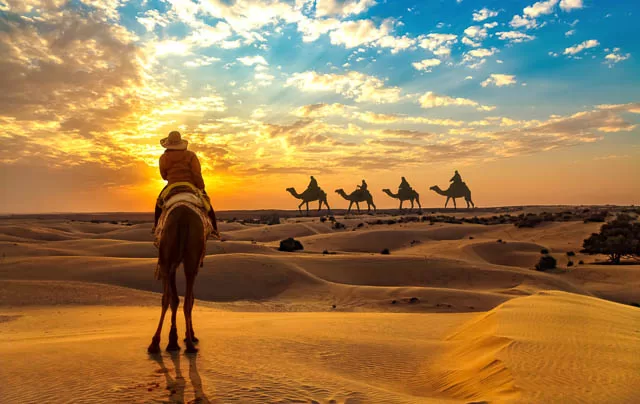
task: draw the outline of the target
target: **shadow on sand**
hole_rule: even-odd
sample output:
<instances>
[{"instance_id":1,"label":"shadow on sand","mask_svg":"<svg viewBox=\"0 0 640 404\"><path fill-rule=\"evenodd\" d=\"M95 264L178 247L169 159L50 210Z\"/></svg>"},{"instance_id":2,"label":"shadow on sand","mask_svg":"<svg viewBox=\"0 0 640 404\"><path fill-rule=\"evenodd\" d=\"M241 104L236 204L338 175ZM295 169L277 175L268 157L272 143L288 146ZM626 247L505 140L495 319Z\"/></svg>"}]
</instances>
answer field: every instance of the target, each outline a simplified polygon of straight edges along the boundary
<instances>
[{"instance_id":1,"label":"shadow on sand","mask_svg":"<svg viewBox=\"0 0 640 404\"><path fill-rule=\"evenodd\" d=\"M202 381L197 368L197 355L182 355L178 353L172 353L170 356L174 369L169 369L165 364L162 354L150 355L150 359L156 362L159 366L158 373L164 374L166 383L166 389L168 392L168 398L167 402L172 403L185 403L185 393L187 386L187 382L182 373L181 364L181 359L186 358L189 363L188 376L194 391L194 399L187 402L202 404L216 402L209 400L203 390ZM172 371L175 371L175 377L172 377Z\"/></svg>"}]
</instances>

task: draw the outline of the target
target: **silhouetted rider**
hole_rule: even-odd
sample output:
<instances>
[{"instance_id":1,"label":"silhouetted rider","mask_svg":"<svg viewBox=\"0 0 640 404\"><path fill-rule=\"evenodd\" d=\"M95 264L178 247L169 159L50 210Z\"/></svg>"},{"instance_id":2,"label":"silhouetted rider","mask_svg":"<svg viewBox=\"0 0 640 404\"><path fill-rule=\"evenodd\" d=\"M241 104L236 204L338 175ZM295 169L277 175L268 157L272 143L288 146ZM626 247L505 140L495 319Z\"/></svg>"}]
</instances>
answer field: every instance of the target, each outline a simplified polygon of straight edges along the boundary
<instances>
[{"instance_id":1,"label":"silhouetted rider","mask_svg":"<svg viewBox=\"0 0 640 404\"><path fill-rule=\"evenodd\" d=\"M307 189L310 190L318 190L319 188L318 184L314 176L310 176L310 182Z\"/></svg>"},{"instance_id":2,"label":"silhouetted rider","mask_svg":"<svg viewBox=\"0 0 640 404\"><path fill-rule=\"evenodd\" d=\"M450 179L450 182L452 182L455 184L462 183L462 180L460 175L456 169L454 176Z\"/></svg>"},{"instance_id":3,"label":"silhouetted rider","mask_svg":"<svg viewBox=\"0 0 640 404\"><path fill-rule=\"evenodd\" d=\"M399 186L399 192L402 191L408 191L412 189L405 177L401 177L401 183Z\"/></svg>"},{"instance_id":4,"label":"silhouetted rider","mask_svg":"<svg viewBox=\"0 0 640 404\"><path fill-rule=\"evenodd\" d=\"M368 186L365 180L363 178L362 183L362 184L357 186L360 190L365 191L367 191Z\"/></svg>"}]
</instances>

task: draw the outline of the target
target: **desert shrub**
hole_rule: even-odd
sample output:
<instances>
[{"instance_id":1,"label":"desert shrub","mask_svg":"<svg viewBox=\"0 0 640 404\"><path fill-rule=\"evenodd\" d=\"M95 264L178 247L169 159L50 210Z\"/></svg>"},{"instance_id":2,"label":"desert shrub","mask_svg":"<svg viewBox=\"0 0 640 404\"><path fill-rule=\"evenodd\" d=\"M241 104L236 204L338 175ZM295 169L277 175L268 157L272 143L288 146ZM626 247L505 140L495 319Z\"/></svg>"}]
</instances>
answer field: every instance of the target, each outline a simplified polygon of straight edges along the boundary
<instances>
[{"instance_id":1,"label":"desert shrub","mask_svg":"<svg viewBox=\"0 0 640 404\"><path fill-rule=\"evenodd\" d=\"M333 228L337 230L344 229L347 227L342 223L337 221L333 223Z\"/></svg>"},{"instance_id":2,"label":"desert shrub","mask_svg":"<svg viewBox=\"0 0 640 404\"><path fill-rule=\"evenodd\" d=\"M360 223L356 226L359 228L363 227L364 225L364 223Z\"/></svg>"},{"instance_id":3,"label":"desert shrub","mask_svg":"<svg viewBox=\"0 0 640 404\"><path fill-rule=\"evenodd\" d=\"M556 259L549 255L543 255L540 259L538 263L537 265L536 263L535 269L539 271L544 271L548 270L555 269L557 263Z\"/></svg>"},{"instance_id":4,"label":"desert shrub","mask_svg":"<svg viewBox=\"0 0 640 404\"><path fill-rule=\"evenodd\" d=\"M270 225L275 225L280 224L280 217L277 213L273 213L273 214L266 215L262 215L260 218L259 223Z\"/></svg>"},{"instance_id":5,"label":"desert shrub","mask_svg":"<svg viewBox=\"0 0 640 404\"><path fill-rule=\"evenodd\" d=\"M580 265L584 265L584 261L582 260L581 260L577 263Z\"/></svg>"},{"instance_id":6,"label":"desert shrub","mask_svg":"<svg viewBox=\"0 0 640 404\"><path fill-rule=\"evenodd\" d=\"M594 233L588 238L584 240L581 252L589 254L601 254L609 256L609 261L613 264L619 264L621 259L625 257L640 256L640 223L632 221L631 217L625 214L620 214L612 222L604 224L601 228L599 233Z\"/></svg>"},{"instance_id":7,"label":"desert shrub","mask_svg":"<svg viewBox=\"0 0 640 404\"><path fill-rule=\"evenodd\" d=\"M328 221L335 222L336 220L334 216L330 216L328 219L330 220Z\"/></svg>"},{"instance_id":8,"label":"desert shrub","mask_svg":"<svg viewBox=\"0 0 640 404\"><path fill-rule=\"evenodd\" d=\"M281 251L292 252L298 250L304 250L303 246L301 242L292 238L288 238L286 239L281 241L280 244L279 250Z\"/></svg>"},{"instance_id":9,"label":"desert shrub","mask_svg":"<svg viewBox=\"0 0 640 404\"><path fill-rule=\"evenodd\" d=\"M382 250L381 253L383 255L388 255L390 254L390 250L387 248L386 248Z\"/></svg>"},{"instance_id":10,"label":"desert shrub","mask_svg":"<svg viewBox=\"0 0 640 404\"><path fill-rule=\"evenodd\" d=\"M636 302L634 302L630 303L631 306L640 308L640 304Z\"/></svg>"},{"instance_id":11,"label":"desert shrub","mask_svg":"<svg viewBox=\"0 0 640 404\"><path fill-rule=\"evenodd\" d=\"M599 211L601 212L596 212L591 214L584 219L585 224L586 223L591 222L605 222L606 218L608 214L608 211Z\"/></svg>"},{"instance_id":12,"label":"desert shrub","mask_svg":"<svg viewBox=\"0 0 640 404\"><path fill-rule=\"evenodd\" d=\"M549 254L549 250L546 248L542 248L544 249L541 249L540 253L544 255L545 255Z\"/></svg>"},{"instance_id":13,"label":"desert shrub","mask_svg":"<svg viewBox=\"0 0 640 404\"><path fill-rule=\"evenodd\" d=\"M412 297L409 299L409 303L411 304L415 304L420 303L420 299L416 297Z\"/></svg>"},{"instance_id":14,"label":"desert shrub","mask_svg":"<svg viewBox=\"0 0 640 404\"><path fill-rule=\"evenodd\" d=\"M513 225L519 228L532 228L538 225L538 224L542 223L543 219L540 217L536 215L532 214L528 214L528 215L521 218L516 222Z\"/></svg>"},{"instance_id":15,"label":"desert shrub","mask_svg":"<svg viewBox=\"0 0 640 404\"><path fill-rule=\"evenodd\" d=\"M569 257L571 257L575 256L575 252L571 251L569 251L565 254Z\"/></svg>"},{"instance_id":16,"label":"desert shrub","mask_svg":"<svg viewBox=\"0 0 640 404\"><path fill-rule=\"evenodd\" d=\"M497 243L503 243L503 240L501 239L496 240Z\"/></svg>"},{"instance_id":17,"label":"desert shrub","mask_svg":"<svg viewBox=\"0 0 640 404\"><path fill-rule=\"evenodd\" d=\"M320 217L320 222L321 222L323 223L327 221L327 218L325 216L321 216L323 217Z\"/></svg>"},{"instance_id":18,"label":"desert shrub","mask_svg":"<svg viewBox=\"0 0 640 404\"><path fill-rule=\"evenodd\" d=\"M574 262L570 260L569 260L567 264L567 267L570 267L574 265Z\"/></svg>"}]
</instances>

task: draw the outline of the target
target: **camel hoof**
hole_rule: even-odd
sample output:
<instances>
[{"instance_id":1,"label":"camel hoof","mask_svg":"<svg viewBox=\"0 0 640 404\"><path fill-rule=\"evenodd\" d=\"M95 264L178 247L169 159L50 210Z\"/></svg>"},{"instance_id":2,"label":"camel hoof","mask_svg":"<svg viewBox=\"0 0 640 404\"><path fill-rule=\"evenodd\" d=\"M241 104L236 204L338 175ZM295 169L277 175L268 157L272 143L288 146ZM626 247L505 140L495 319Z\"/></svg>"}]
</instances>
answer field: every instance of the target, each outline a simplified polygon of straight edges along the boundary
<instances>
[{"instance_id":1,"label":"camel hoof","mask_svg":"<svg viewBox=\"0 0 640 404\"><path fill-rule=\"evenodd\" d=\"M167 345L166 350L168 352L175 352L180 350L181 348L176 342L175 344L171 344Z\"/></svg>"},{"instance_id":2,"label":"camel hoof","mask_svg":"<svg viewBox=\"0 0 640 404\"><path fill-rule=\"evenodd\" d=\"M194 336L192 339L192 341L195 345L196 344L199 342L199 339ZM182 341L187 342L187 338L183 338L185 339Z\"/></svg>"},{"instance_id":3,"label":"camel hoof","mask_svg":"<svg viewBox=\"0 0 640 404\"><path fill-rule=\"evenodd\" d=\"M149 354L156 354L160 353L160 348L159 344L152 343L148 348L147 350Z\"/></svg>"},{"instance_id":4,"label":"camel hoof","mask_svg":"<svg viewBox=\"0 0 640 404\"><path fill-rule=\"evenodd\" d=\"M194 354L198 352L200 350L194 346L190 346L189 348L188 346L185 352L189 354Z\"/></svg>"}]
</instances>

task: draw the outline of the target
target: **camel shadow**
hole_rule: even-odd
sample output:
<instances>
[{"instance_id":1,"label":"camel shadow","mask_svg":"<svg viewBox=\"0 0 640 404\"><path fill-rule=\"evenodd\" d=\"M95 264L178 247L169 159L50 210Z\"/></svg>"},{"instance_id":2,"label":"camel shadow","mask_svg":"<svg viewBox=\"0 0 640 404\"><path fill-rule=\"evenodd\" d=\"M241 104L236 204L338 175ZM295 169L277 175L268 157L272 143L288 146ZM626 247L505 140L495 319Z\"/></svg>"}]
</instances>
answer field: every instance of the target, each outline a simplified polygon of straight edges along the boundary
<instances>
[{"instance_id":1,"label":"camel shadow","mask_svg":"<svg viewBox=\"0 0 640 404\"><path fill-rule=\"evenodd\" d=\"M185 403L185 391L187 387L187 382L182 373L181 364L181 355L177 353L171 353L170 356L174 366L175 377L172 376L172 370L167 367L164 362L163 356L159 354L149 356L159 365L158 373L162 373L165 377L166 386L165 388L168 392L168 397L167 402L172 403ZM183 355L189 360L189 369L188 371L189 379L193 388L195 397L189 403L207 404L212 403L208 398L204 392L201 378L197 368L197 355Z\"/></svg>"}]
</instances>

